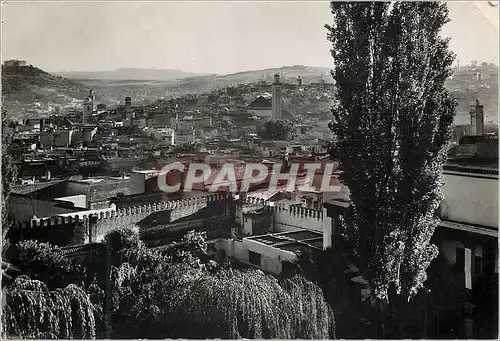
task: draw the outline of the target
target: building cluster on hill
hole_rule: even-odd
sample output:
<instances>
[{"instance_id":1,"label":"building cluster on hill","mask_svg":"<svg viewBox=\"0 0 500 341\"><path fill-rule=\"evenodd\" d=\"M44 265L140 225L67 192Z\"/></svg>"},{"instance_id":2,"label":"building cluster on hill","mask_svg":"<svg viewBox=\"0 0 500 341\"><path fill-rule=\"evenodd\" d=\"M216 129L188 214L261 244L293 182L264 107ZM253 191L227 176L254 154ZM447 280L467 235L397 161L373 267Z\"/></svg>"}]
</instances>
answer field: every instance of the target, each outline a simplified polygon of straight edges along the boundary
<instances>
[{"instance_id":1,"label":"building cluster on hill","mask_svg":"<svg viewBox=\"0 0 500 341\"><path fill-rule=\"evenodd\" d=\"M38 117L10 121L7 127L13 137L9 150L19 167L21 180L25 182L46 180L46 170L50 172L52 178L82 173L87 174L100 174L117 175L123 172L128 173L133 169L159 167L173 157L178 157L183 154L192 154L196 157L211 154L230 157L259 158L281 157L288 152L304 155L325 153L324 144L331 139L328 124L330 119L329 108L332 102L330 92L331 84L321 83L304 85L300 78L293 84L281 82L277 74L271 84L264 81L221 89L199 95L187 95L174 99L158 101L151 105L134 106L131 96L126 97L123 104L110 109L98 102L92 90L77 108L60 108L49 113L41 107ZM283 120L289 122L294 131L290 137L272 140L262 134L269 120Z\"/></svg>"}]
</instances>

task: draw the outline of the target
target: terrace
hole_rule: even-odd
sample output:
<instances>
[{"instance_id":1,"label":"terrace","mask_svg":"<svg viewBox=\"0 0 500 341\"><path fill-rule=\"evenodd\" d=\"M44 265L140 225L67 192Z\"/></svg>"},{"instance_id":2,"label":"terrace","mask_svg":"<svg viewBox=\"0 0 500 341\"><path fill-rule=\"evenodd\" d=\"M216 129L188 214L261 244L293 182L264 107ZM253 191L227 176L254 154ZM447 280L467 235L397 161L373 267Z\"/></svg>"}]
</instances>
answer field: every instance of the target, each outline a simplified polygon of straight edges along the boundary
<instances>
[{"instance_id":1,"label":"terrace","mask_svg":"<svg viewBox=\"0 0 500 341\"><path fill-rule=\"evenodd\" d=\"M314 231L304 230L302 231L295 231L276 233L247 237L243 240L264 244L271 247L295 253L299 253L306 250L315 249L321 250L323 247L323 234Z\"/></svg>"}]
</instances>

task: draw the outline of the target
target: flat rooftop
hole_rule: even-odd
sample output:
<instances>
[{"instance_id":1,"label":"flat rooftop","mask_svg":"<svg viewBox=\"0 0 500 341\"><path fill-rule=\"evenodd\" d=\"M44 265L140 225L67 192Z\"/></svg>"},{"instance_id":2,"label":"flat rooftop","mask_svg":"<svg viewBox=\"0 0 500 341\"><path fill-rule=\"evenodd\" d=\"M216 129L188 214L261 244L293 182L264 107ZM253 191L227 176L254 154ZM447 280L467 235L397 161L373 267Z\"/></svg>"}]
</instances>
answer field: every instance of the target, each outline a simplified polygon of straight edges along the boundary
<instances>
[{"instance_id":1,"label":"flat rooftop","mask_svg":"<svg viewBox=\"0 0 500 341\"><path fill-rule=\"evenodd\" d=\"M492 174L499 175L498 160L483 160L475 158L471 158L469 159L448 159L447 163L443 166L445 172L447 170L456 171L460 171L472 173L483 174Z\"/></svg>"},{"instance_id":2,"label":"flat rooftop","mask_svg":"<svg viewBox=\"0 0 500 341\"><path fill-rule=\"evenodd\" d=\"M131 173L149 174L157 174L160 172L157 170L135 170Z\"/></svg>"},{"instance_id":3,"label":"flat rooftop","mask_svg":"<svg viewBox=\"0 0 500 341\"><path fill-rule=\"evenodd\" d=\"M297 252L302 252L306 250L315 249L322 250L323 246L323 235L318 232L307 230L298 230L300 231L295 231L276 233L272 233L264 235L253 236L244 238L244 239L257 242L286 251Z\"/></svg>"}]
</instances>

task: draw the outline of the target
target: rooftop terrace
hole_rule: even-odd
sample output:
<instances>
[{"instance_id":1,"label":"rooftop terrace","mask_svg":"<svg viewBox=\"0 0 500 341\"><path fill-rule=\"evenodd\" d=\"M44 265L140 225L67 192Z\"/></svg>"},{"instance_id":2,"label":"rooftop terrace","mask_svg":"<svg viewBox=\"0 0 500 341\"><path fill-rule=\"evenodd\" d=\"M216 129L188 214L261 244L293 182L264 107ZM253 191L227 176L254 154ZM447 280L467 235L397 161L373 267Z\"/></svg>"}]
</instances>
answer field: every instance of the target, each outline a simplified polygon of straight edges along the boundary
<instances>
[{"instance_id":1,"label":"rooftop terrace","mask_svg":"<svg viewBox=\"0 0 500 341\"><path fill-rule=\"evenodd\" d=\"M323 247L323 235L317 232L306 230L299 231L295 231L276 233L247 237L245 239L260 243L283 250L298 253L302 252L306 250L315 249L321 250Z\"/></svg>"}]
</instances>

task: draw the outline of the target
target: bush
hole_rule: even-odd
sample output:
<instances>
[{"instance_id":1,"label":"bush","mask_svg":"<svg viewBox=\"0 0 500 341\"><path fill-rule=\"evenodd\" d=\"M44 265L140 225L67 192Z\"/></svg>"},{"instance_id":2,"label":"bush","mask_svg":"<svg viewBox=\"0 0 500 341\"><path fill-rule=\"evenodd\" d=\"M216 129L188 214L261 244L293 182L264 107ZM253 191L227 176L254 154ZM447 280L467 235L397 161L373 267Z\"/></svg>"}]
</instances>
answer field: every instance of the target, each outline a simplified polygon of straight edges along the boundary
<instances>
[{"instance_id":1,"label":"bush","mask_svg":"<svg viewBox=\"0 0 500 341\"><path fill-rule=\"evenodd\" d=\"M83 266L66 257L60 248L48 243L44 243L33 240L20 241L13 248L10 259L11 263L20 270L23 274L27 275L34 280L39 280L46 284L51 288L57 288L66 286L72 283L82 284L84 277Z\"/></svg>"}]
</instances>

